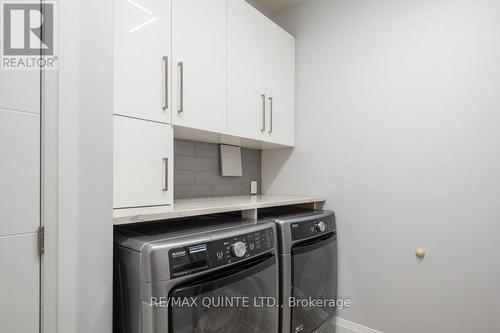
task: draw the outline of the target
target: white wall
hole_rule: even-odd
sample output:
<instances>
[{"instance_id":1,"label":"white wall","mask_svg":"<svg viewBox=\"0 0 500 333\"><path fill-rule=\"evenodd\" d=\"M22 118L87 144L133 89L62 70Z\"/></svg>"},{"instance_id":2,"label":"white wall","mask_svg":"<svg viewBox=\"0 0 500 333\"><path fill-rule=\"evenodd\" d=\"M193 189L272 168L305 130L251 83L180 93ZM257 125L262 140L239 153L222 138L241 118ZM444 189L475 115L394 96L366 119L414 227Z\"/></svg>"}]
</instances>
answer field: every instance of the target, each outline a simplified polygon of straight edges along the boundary
<instances>
[{"instance_id":1,"label":"white wall","mask_svg":"<svg viewBox=\"0 0 500 333\"><path fill-rule=\"evenodd\" d=\"M255 8L261 12L261 13L270 18L272 18L272 14L257 1L255 0L244 0L247 2Z\"/></svg>"},{"instance_id":2,"label":"white wall","mask_svg":"<svg viewBox=\"0 0 500 333\"><path fill-rule=\"evenodd\" d=\"M60 49L58 102L59 120L59 256L60 262L59 291L60 295L59 314L59 333L112 333L112 248L113 240L112 211L113 103L112 82L113 47L112 32L113 2L98 0L69 0L59 2L60 19L59 40Z\"/></svg>"},{"instance_id":3,"label":"white wall","mask_svg":"<svg viewBox=\"0 0 500 333\"><path fill-rule=\"evenodd\" d=\"M492 0L377 0L308 0L280 14L276 20L297 37L297 144L294 152L266 152L263 156L264 187L271 193L298 193L327 194L327 207L336 211L338 222L340 266L339 279L339 296L352 297L353 308L340 313L340 317L389 333L443 333L500 332L500 73L500 2ZM422 263L415 260L414 249L419 246L427 249L428 255ZM279 174L272 169L283 166Z\"/></svg>"}]
</instances>

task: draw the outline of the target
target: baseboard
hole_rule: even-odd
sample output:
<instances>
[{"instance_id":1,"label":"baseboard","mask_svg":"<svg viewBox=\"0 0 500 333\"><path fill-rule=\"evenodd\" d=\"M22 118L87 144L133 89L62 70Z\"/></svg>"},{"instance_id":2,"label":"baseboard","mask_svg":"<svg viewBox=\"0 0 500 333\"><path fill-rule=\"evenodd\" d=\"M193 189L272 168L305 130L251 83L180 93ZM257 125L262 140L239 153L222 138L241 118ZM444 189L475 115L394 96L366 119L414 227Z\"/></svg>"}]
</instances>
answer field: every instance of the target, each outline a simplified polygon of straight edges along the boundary
<instances>
[{"instance_id":1,"label":"baseboard","mask_svg":"<svg viewBox=\"0 0 500 333\"><path fill-rule=\"evenodd\" d=\"M383 332L373 329L367 327L341 318L336 317L331 321L334 323L335 329L335 333L381 333Z\"/></svg>"}]
</instances>

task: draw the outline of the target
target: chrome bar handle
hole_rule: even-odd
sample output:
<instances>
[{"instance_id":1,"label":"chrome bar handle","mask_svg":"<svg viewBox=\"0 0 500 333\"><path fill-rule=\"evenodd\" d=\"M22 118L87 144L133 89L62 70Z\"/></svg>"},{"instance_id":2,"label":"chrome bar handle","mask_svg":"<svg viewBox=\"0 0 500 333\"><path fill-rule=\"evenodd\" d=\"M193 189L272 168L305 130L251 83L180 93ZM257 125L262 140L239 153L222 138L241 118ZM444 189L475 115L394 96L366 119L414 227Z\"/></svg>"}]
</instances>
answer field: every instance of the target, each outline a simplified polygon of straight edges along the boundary
<instances>
[{"instance_id":1,"label":"chrome bar handle","mask_svg":"<svg viewBox=\"0 0 500 333\"><path fill-rule=\"evenodd\" d=\"M165 100L164 103L163 110L167 110L168 109L169 101L169 67L168 56L163 56L163 59L165 67L165 74L164 81L165 79L164 88L165 88L164 95Z\"/></svg>"},{"instance_id":2,"label":"chrome bar handle","mask_svg":"<svg viewBox=\"0 0 500 333\"><path fill-rule=\"evenodd\" d=\"M273 131L273 97L269 97L270 107L270 128L268 132L270 135Z\"/></svg>"},{"instance_id":3,"label":"chrome bar handle","mask_svg":"<svg viewBox=\"0 0 500 333\"><path fill-rule=\"evenodd\" d=\"M265 120L266 114L265 110L266 108L266 98L265 94L261 94L262 102L262 126L261 131L264 132L265 132L266 126L266 118Z\"/></svg>"},{"instance_id":4,"label":"chrome bar handle","mask_svg":"<svg viewBox=\"0 0 500 333\"><path fill-rule=\"evenodd\" d=\"M169 174L168 169L169 171L168 162L168 158L163 158L165 174L164 184L163 191L166 192L168 191L169 186L168 177L169 179Z\"/></svg>"},{"instance_id":5,"label":"chrome bar handle","mask_svg":"<svg viewBox=\"0 0 500 333\"><path fill-rule=\"evenodd\" d=\"M183 82L184 78L183 77L183 63L182 61L178 63L179 71L179 108L178 113L182 113L184 111L183 108L183 95L184 91Z\"/></svg>"}]
</instances>

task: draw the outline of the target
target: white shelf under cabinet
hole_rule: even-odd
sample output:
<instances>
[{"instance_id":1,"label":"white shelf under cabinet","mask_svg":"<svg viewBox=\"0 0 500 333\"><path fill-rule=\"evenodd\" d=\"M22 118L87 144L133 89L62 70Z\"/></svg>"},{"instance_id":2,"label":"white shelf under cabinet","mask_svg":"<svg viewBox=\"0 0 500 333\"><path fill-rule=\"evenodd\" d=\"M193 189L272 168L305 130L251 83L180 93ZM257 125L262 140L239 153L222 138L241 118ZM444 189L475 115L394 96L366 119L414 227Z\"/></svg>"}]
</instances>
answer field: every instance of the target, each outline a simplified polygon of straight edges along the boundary
<instances>
[{"instance_id":1,"label":"white shelf under cabinet","mask_svg":"<svg viewBox=\"0 0 500 333\"><path fill-rule=\"evenodd\" d=\"M138 208L114 209L114 225L119 225L155 221L194 216L220 213L236 211L243 211L255 209L281 206L296 205L314 203L320 203L326 201L326 197L320 196L277 195L257 195L255 196L246 195L242 196L216 197L175 200L173 205L169 206L142 207Z\"/></svg>"}]
</instances>

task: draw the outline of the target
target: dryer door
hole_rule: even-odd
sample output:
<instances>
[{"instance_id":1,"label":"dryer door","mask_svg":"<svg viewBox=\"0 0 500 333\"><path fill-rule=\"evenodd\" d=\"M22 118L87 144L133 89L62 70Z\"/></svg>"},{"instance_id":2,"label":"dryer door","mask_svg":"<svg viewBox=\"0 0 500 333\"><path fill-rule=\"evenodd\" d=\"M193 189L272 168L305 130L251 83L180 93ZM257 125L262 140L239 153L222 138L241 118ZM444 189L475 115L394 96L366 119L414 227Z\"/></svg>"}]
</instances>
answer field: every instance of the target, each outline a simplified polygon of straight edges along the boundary
<instances>
[{"instance_id":1,"label":"dryer door","mask_svg":"<svg viewBox=\"0 0 500 333\"><path fill-rule=\"evenodd\" d=\"M169 333L204 333L227 332L252 333L275 333L278 329L279 312L277 307L264 301L263 297L270 297L277 302L278 296L278 274L276 256L268 256L226 269L209 274L204 277L173 289L170 294L169 327Z\"/></svg>"},{"instance_id":2,"label":"dryer door","mask_svg":"<svg viewBox=\"0 0 500 333\"><path fill-rule=\"evenodd\" d=\"M336 296L337 282L337 256L336 237L334 233L327 236L319 238L297 245L292 248L292 268L293 272L292 281L292 297L296 303L292 308L292 333L305 332L312 332L324 323L334 312L335 307L329 306L319 306L308 301L314 301L319 300L324 301L335 300Z\"/></svg>"}]
</instances>

